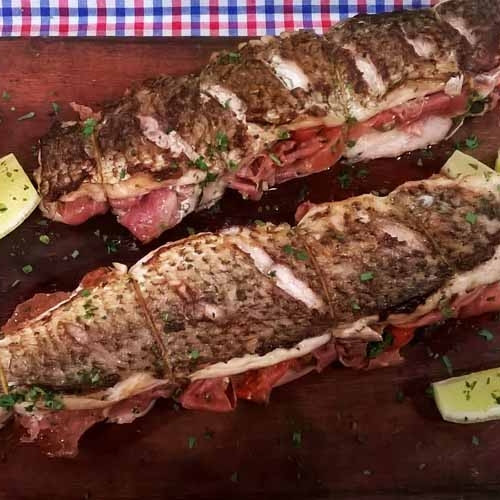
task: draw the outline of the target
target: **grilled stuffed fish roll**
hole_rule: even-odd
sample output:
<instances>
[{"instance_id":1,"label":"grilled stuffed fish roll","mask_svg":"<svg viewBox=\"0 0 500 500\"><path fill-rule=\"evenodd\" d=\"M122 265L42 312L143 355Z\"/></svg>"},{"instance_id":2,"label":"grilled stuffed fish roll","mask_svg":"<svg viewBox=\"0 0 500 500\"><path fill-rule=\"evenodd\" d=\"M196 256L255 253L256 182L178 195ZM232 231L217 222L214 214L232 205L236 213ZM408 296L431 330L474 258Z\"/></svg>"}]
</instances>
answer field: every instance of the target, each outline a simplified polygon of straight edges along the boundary
<instances>
[{"instance_id":1,"label":"grilled stuffed fish roll","mask_svg":"<svg viewBox=\"0 0 500 500\"><path fill-rule=\"evenodd\" d=\"M352 161L394 156L437 143L453 133L467 115L484 113L496 105L500 91L500 0L448 0L431 9L355 17L335 26L323 37L310 32L286 33L277 38L266 37L240 45L237 49L215 54L199 75L157 78L146 82L126 94L119 102L105 106L98 114L76 123L57 124L40 142L40 166L37 173L42 199L42 211L50 218L74 225L111 208L118 220L143 242L150 241L193 211L212 206L229 186L251 199L259 199L264 191L279 183L327 169L343 156Z\"/></svg>"},{"instance_id":2,"label":"grilled stuffed fish roll","mask_svg":"<svg viewBox=\"0 0 500 500\"><path fill-rule=\"evenodd\" d=\"M407 182L385 197L370 195L310 207L297 226L265 224L230 228L216 234L203 233L159 247L129 269L121 264L89 273L72 294L38 295L19 308L4 328L0 345L1 419L14 415L26 430L28 440L38 440L51 454L74 455L80 435L96 421L127 422L145 413L157 398L174 396L184 407L217 411L233 410L239 398L267 402L272 389L312 371L320 371L336 359L348 367L363 368L388 365L400 361L399 349L412 338L415 328L453 317L465 317L500 308L500 175L469 160L465 176L446 170L428 180Z\"/></svg>"}]
</instances>

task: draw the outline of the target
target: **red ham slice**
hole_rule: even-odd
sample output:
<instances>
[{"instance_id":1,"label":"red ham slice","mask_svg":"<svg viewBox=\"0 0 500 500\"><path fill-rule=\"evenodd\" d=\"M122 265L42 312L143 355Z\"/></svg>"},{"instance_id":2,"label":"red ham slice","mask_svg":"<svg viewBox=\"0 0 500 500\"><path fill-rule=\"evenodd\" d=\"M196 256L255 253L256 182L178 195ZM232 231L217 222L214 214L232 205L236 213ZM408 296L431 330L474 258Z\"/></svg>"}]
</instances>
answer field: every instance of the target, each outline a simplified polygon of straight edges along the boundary
<instances>
[{"instance_id":1,"label":"red ham slice","mask_svg":"<svg viewBox=\"0 0 500 500\"><path fill-rule=\"evenodd\" d=\"M96 215L107 213L109 207L108 203L97 201L92 198L87 196L84 196L72 201L58 202L58 214L59 212L61 222L71 225L79 225Z\"/></svg>"},{"instance_id":2,"label":"red ham slice","mask_svg":"<svg viewBox=\"0 0 500 500\"><path fill-rule=\"evenodd\" d=\"M106 418L103 413L103 410L78 410L78 412L67 410L50 411L39 413L16 416L16 419L25 430L26 434L21 439L22 442L35 442L39 445L43 452L52 457L74 457L78 452L78 443L81 437L87 430L98 422Z\"/></svg>"},{"instance_id":3,"label":"red ham slice","mask_svg":"<svg viewBox=\"0 0 500 500\"><path fill-rule=\"evenodd\" d=\"M191 383L185 391L180 395L179 401L183 407L188 409L203 410L218 412L227 412L235 409L237 400L231 381L228 377L220 377L217 378L197 380Z\"/></svg>"},{"instance_id":4,"label":"red ham slice","mask_svg":"<svg viewBox=\"0 0 500 500\"><path fill-rule=\"evenodd\" d=\"M24 412L15 416L17 421L25 431L22 442L36 442L45 453L54 457L74 457L78 452L78 444L81 437L89 428L101 421L107 421L120 424L131 422L147 413L157 399L161 397L170 397L172 390L167 384L163 384L115 403L110 402L109 406L98 409L61 410L57 411L36 411L31 413Z\"/></svg>"},{"instance_id":5,"label":"red ham slice","mask_svg":"<svg viewBox=\"0 0 500 500\"><path fill-rule=\"evenodd\" d=\"M153 191L146 195L140 198L135 197L131 200L109 200L113 207L118 209L120 215L118 219L119 223L128 228L134 236L144 243L148 242L159 236L162 232L176 224L180 219L180 215L178 211L178 200L176 192L169 188L164 188Z\"/></svg>"}]
</instances>

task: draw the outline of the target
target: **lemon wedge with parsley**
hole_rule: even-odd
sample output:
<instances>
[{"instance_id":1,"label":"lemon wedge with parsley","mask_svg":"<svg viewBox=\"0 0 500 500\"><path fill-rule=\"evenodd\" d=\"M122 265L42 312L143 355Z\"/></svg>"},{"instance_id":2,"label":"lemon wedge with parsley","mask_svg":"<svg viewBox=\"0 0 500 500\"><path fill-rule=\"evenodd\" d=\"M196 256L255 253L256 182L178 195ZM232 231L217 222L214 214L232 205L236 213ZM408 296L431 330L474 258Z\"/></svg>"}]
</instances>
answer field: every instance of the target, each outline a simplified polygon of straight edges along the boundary
<instances>
[{"instance_id":1,"label":"lemon wedge with parsley","mask_svg":"<svg viewBox=\"0 0 500 500\"><path fill-rule=\"evenodd\" d=\"M446 379L432 384L434 396L437 406L444 420L457 423L473 423L491 420L500 419L500 368L486 370L472 373L468 375Z\"/></svg>"},{"instance_id":2,"label":"lemon wedge with parsley","mask_svg":"<svg viewBox=\"0 0 500 500\"><path fill-rule=\"evenodd\" d=\"M38 205L40 201L39 195L33 186L30 180L13 154L10 154L0 159L0 239L12 231L28 218Z\"/></svg>"}]
</instances>

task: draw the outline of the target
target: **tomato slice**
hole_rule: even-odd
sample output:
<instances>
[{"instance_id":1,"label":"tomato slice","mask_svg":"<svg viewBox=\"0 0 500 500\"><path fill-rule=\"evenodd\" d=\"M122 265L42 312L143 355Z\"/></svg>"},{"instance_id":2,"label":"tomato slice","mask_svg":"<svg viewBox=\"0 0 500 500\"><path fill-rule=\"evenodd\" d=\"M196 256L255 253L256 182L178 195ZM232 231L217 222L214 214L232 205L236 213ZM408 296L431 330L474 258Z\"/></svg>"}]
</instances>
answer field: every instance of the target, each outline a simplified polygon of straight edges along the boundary
<instances>
[{"instance_id":1,"label":"tomato slice","mask_svg":"<svg viewBox=\"0 0 500 500\"><path fill-rule=\"evenodd\" d=\"M391 347L394 349L400 348L409 343L413 338L416 328L412 328L396 327L392 326L391 329L391 333L393 337L393 342Z\"/></svg>"}]
</instances>

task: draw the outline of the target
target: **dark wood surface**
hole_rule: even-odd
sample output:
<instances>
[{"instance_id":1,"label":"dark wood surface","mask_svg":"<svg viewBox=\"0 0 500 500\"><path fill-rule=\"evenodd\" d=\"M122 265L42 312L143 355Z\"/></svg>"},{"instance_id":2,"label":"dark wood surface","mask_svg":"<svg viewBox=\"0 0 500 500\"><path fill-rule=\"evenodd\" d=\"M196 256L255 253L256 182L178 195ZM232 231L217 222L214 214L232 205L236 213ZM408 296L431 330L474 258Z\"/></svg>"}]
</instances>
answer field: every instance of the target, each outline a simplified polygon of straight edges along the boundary
<instances>
[{"instance_id":1,"label":"dark wood surface","mask_svg":"<svg viewBox=\"0 0 500 500\"><path fill-rule=\"evenodd\" d=\"M17 499L129 499L218 498L262 499L323 498L352 499L459 499L500 498L500 424L496 422L465 426L443 422L425 391L431 381L448 376L439 356L447 354L457 373L500 365L500 326L494 314L465 322L451 322L423 333L404 352L407 361L402 366L370 372L357 372L337 366L274 391L269 407L241 403L233 414L215 414L175 410L168 401L159 402L147 416L130 425L98 425L82 438L80 455L74 460L48 459L35 446L18 445L11 426L0 433L0 498ZM243 201L234 193L228 193L218 210L197 214L148 247L139 247L110 216L99 217L76 229L51 222L46 225L38 212L12 234L0 241L0 325L8 318L16 304L38 291L71 290L85 272L112 261L133 262L156 245L186 235L187 227L216 229L231 223L244 223L254 218L277 221L292 220L297 203L304 197L317 201L341 198L375 190L383 194L405 180L429 177L453 149L453 143L475 133L481 145L472 153L491 164L500 143L498 112L470 122L452 141L433 149L431 153L410 155L398 160L381 160L357 167L351 171L352 183L346 190L339 186L340 165L328 172L282 186L269 194L259 204ZM62 116L70 116L69 100L92 105L118 96L134 81L161 73L185 73L197 70L215 49L235 44L234 40L171 40L8 40L0 41L0 92L9 91L11 101L0 101L0 156L13 151L28 171L35 166L31 148L53 119L51 102L59 103ZM497 335L488 343L476 333L485 325ZM35 119L17 122L18 117L35 110ZM52 241L47 247L39 242L39 234L48 234ZM293 446L293 432L301 432L302 446ZM117 251L110 253L105 238L116 242ZM26 276L20 269L29 262L34 272ZM188 437L196 437L196 447L188 448ZM397 392L405 394L402 402L397 401Z\"/></svg>"}]
</instances>

